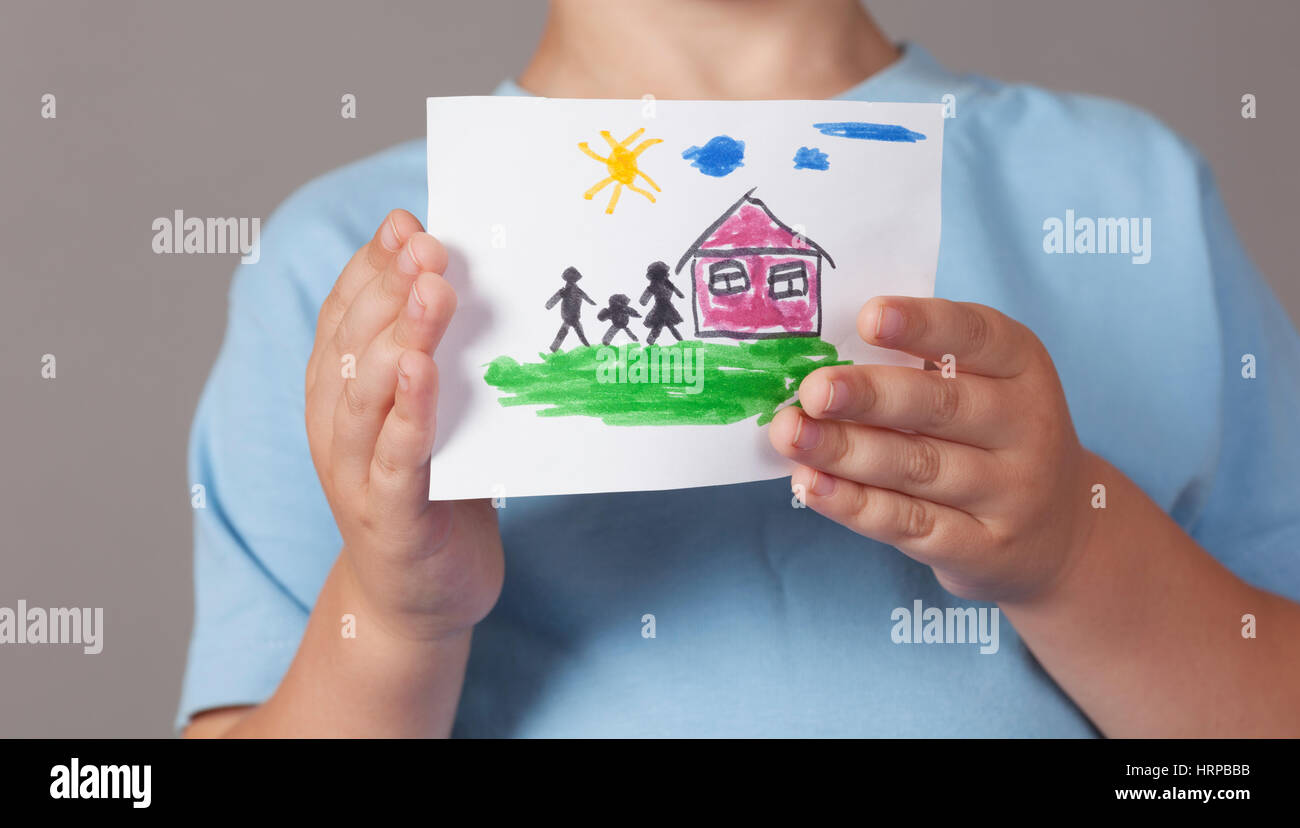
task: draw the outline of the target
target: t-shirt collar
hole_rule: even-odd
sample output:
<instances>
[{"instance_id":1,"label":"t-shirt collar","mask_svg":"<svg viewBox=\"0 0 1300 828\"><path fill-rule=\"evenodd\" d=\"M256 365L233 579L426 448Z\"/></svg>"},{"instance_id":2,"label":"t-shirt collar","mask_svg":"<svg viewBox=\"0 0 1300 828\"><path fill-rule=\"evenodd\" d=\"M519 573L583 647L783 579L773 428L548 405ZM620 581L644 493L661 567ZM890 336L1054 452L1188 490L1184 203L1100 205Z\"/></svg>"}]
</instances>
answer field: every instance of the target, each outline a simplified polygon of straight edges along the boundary
<instances>
[{"instance_id":1,"label":"t-shirt collar","mask_svg":"<svg viewBox=\"0 0 1300 828\"><path fill-rule=\"evenodd\" d=\"M946 93L956 94L964 79L945 69L926 49L915 43L905 42L900 44L901 54L899 59L834 98L842 100L865 100L886 102L937 101ZM531 93L521 87L512 79L507 79L497 86L493 95L532 97Z\"/></svg>"}]
</instances>

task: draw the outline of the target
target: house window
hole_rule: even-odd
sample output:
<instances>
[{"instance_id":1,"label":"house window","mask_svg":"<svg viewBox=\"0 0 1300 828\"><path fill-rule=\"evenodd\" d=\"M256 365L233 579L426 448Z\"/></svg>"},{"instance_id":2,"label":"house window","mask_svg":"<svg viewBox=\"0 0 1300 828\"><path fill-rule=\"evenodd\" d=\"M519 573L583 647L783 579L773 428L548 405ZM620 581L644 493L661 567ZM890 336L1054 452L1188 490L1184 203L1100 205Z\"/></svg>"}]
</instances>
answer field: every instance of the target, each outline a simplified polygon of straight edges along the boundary
<instances>
[{"instance_id":1,"label":"house window","mask_svg":"<svg viewBox=\"0 0 1300 828\"><path fill-rule=\"evenodd\" d=\"M805 262L799 261L773 265L768 272L768 284L770 297L774 299L783 299L808 295L808 280Z\"/></svg>"},{"instance_id":2,"label":"house window","mask_svg":"<svg viewBox=\"0 0 1300 828\"><path fill-rule=\"evenodd\" d=\"M720 296L732 295L748 291L750 287L750 280L743 263L737 260L731 259L713 263L709 265L709 287L712 294Z\"/></svg>"}]
</instances>

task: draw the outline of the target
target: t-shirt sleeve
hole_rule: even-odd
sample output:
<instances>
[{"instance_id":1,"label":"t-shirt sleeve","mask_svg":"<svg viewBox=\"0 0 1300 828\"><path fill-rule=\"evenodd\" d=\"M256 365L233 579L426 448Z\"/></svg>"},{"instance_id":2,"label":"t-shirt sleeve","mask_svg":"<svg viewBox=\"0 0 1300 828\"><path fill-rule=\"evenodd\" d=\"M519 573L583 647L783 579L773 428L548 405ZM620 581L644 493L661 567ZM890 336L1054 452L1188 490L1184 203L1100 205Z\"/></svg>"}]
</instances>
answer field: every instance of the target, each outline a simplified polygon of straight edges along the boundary
<instances>
[{"instance_id":1,"label":"t-shirt sleeve","mask_svg":"<svg viewBox=\"0 0 1300 828\"><path fill-rule=\"evenodd\" d=\"M261 703L273 693L296 651L312 604L342 544L312 465L304 427L304 371L312 346L319 303L351 251L351 241L329 219L295 206L293 198L270 219L262 240L260 261L238 266L231 286L226 336L197 408L189 442L188 465L193 496L195 611L192 635L176 726L182 729L195 712L216 707ZM297 201L310 202L310 192Z\"/></svg>"},{"instance_id":2,"label":"t-shirt sleeve","mask_svg":"<svg viewBox=\"0 0 1300 828\"><path fill-rule=\"evenodd\" d=\"M1205 237L1214 277L1222 347L1222 386L1220 396L1220 436L1216 467L1205 502L1189 530L1195 539L1247 582L1294 600L1300 600L1300 428L1300 339L1289 317L1240 244L1209 169L1203 161L1199 164Z\"/></svg>"}]
</instances>

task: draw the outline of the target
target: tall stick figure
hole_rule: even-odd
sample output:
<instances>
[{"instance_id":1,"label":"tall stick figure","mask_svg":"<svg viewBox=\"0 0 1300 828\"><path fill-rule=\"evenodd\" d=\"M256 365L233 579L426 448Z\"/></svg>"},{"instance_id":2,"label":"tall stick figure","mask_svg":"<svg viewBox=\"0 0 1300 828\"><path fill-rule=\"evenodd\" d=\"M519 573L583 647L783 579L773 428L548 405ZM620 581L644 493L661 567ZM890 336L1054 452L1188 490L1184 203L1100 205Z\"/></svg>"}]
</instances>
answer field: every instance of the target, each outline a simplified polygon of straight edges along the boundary
<instances>
[{"instance_id":1,"label":"tall stick figure","mask_svg":"<svg viewBox=\"0 0 1300 828\"><path fill-rule=\"evenodd\" d=\"M559 301L562 323L549 349L553 352L558 350L572 328L583 345L589 345L580 323L581 302L585 301L595 306L596 304L588 295L577 286L576 282L583 277L575 267L569 267L561 274L566 284L549 299L544 307L549 310Z\"/></svg>"}]
</instances>

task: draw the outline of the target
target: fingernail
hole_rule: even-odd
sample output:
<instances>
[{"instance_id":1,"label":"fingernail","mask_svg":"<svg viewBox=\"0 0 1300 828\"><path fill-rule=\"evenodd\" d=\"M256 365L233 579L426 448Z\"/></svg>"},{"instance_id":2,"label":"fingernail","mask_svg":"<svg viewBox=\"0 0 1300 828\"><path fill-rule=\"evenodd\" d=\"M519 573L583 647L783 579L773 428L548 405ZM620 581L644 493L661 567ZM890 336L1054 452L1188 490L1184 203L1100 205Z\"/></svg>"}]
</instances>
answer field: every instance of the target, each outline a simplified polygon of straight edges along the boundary
<instances>
[{"instance_id":1,"label":"fingernail","mask_svg":"<svg viewBox=\"0 0 1300 828\"><path fill-rule=\"evenodd\" d=\"M384 222L380 234L380 241L383 247L390 252L397 252L400 246L400 239L398 235L391 214Z\"/></svg>"},{"instance_id":2,"label":"fingernail","mask_svg":"<svg viewBox=\"0 0 1300 828\"><path fill-rule=\"evenodd\" d=\"M835 490L836 482L834 478L817 470L814 474L814 480L809 492L820 497L828 496Z\"/></svg>"},{"instance_id":3,"label":"fingernail","mask_svg":"<svg viewBox=\"0 0 1300 828\"><path fill-rule=\"evenodd\" d=\"M409 376L402 368L399 361L397 365L397 378L398 384L401 390L405 391L409 389L410 380Z\"/></svg>"},{"instance_id":4,"label":"fingernail","mask_svg":"<svg viewBox=\"0 0 1300 828\"><path fill-rule=\"evenodd\" d=\"M841 406L847 398L847 389L845 383L838 381L834 381L829 384L829 389L825 405L823 409L825 413L833 413Z\"/></svg>"},{"instance_id":5,"label":"fingernail","mask_svg":"<svg viewBox=\"0 0 1300 828\"><path fill-rule=\"evenodd\" d=\"M409 241L402 249L397 258L397 265L399 270L403 273L410 276L417 276L421 271L421 267L413 252L413 244Z\"/></svg>"},{"instance_id":6,"label":"fingernail","mask_svg":"<svg viewBox=\"0 0 1300 828\"><path fill-rule=\"evenodd\" d=\"M904 317L901 311L891 306L886 305L881 307L877 320L876 331L876 338L880 340L886 340L894 338L903 331L904 323Z\"/></svg>"},{"instance_id":7,"label":"fingernail","mask_svg":"<svg viewBox=\"0 0 1300 828\"><path fill-rule=\"evenodd\" d=\"M792 443L797 448L804 450L815 448L821 442L821 426L813 420L801 414Z\"/></svg>"},{"instance_id":8,"label":"fingernail","mask_svg":"<svg viewBox=\"0 0 1300 828\"><path fill-rule=\"evenodd\" d=\"M422 298L418 290L418 281L412 285L408 301L407 310L409 316L413 318L418 318L422 315L427 304Z\"/></svg>"}]
</instances>

